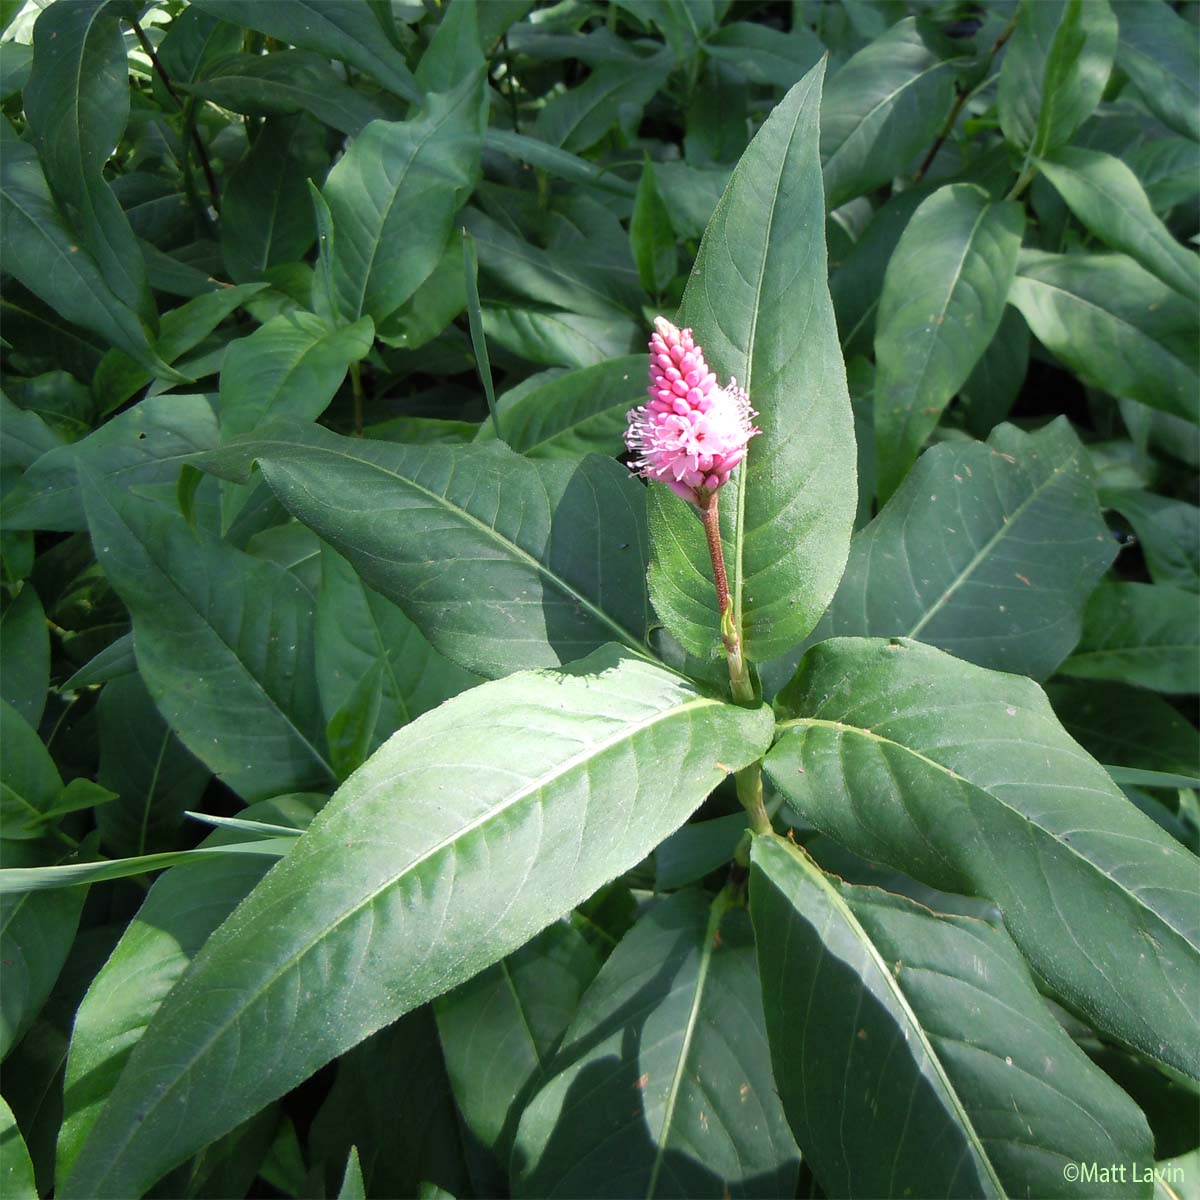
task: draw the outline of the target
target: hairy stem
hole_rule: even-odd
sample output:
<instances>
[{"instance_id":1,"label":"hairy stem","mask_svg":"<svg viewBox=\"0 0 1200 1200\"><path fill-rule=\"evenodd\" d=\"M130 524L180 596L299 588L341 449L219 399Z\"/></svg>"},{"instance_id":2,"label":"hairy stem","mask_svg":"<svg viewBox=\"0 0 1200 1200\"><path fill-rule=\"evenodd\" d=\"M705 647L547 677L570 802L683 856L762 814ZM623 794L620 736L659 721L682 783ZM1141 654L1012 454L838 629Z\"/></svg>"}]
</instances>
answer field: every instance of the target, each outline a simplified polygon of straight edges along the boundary
<instances>
[{"instance_id":1,"label":"hairy stem","mask_svg":"<svg viewBox=\"0 0 1200 1200\"><path fill-rule=\"evenodd\" d=\"M740 704L755 704L754 689L743 654L740 629L733 616L720 531L718 491L704 492L699 506L713 569L723 644L726 654L733 698Z\"/></svg>"}]
</instances>

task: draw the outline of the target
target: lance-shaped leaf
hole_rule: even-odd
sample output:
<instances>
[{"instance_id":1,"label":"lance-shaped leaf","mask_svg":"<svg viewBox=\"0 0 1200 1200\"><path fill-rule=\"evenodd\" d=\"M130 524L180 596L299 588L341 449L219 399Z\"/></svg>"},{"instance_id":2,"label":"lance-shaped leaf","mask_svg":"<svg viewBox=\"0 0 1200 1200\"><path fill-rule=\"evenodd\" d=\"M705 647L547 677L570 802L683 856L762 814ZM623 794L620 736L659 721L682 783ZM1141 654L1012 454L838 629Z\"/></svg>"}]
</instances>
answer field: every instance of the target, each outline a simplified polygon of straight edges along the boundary
<instances>
[{"instance_id":1,"label":"lance-shaped leaf","mask_svg":"<svg viewBox=\"0 0 1200 1200\"><path fill-rule=\"evenodd\" d=\"M1200 47L1195 26L1162 0L1111 0L1119 28L1116 64L1130 77L1147 107L1167 126L1195 141L1200 138Z\"/></svg>"},{"instance_id":2,"label":"lance-shaped leaf","mask_svg":"<svg viewBox=\"0 0 1200 1200\"><path fill-rule=\"evenodd\" d=\"M1127 165L1113 156L1080 147L1063 147L1038 164L1080 222L1110 247L1126 253L1182 295L1193 301L1200 290L1200 261L1195 252L1185 249L1155 214L1139 179Z\"/></svg>"},{"instance_id":3,"label":"lance-shaped leaf","mask_svg":"<svg viewBox=\"0 0 1200 1200\"><path fill-rule=\"evenodd\" d=\"M761 1010L752 933L746 913L696 891L683 891L651 909L621 941L588 991L550 1069L551 1077L523 1113L513 1154L514 1195L530 1197L662 1197L783 1196L794 1192L799 1157L775 1091Z\"/></svg>"},{"instance_id":4,"label":"lance-shaped leaf","mask_svg":"<svg viewBox=\"0 0 1200 1200\"><path fill-rule=\"evenodd\" d=\"M11 1110L6 1102L0 1098L0 1189L13 1200L33 1200L37 1195L33 1168L29 1153Z\"/></svg>"},{"instance_id":5,"label":"lance-shaped leaf","mask_svg":"<svg viewBox=\"0 0 1200 1200\"><path fill-rule=\"evenodd\" d=\"M1061 728L1043 693L1032 681L971 666L930 647L906 640L836 639L811 648L777 703L794 717L781 723L781 738L765 761L768 774L800 815L865 858L887 863L936 888L982 896L996 903L1016 944L1054 991L1100 1030L1159 1062L1200 1079L1200 1050L1194 1036L1194 1014L1200 1001L1200 921L1195 901L1196 859L1127 801L1103 769Z\"/></svg>"},{"instance_id":6,"label":"lance-shaped leaf","mask_svg":"<svg viewBox=\"0 0 1200 1200\"><path fill-rule=\"evenodd\" d=\"M118 1080L132 1050L162 1002L211 933L262 878L274 860L261 854L213 854L186 867L169 869L155 881L143 903L89 987L75 1015L63 1087L63 1120L58 1137L55 1169L60 1189L107 1097ZM244 817L302 829L311 821L318 797L284 796L244 809ZM206 851L232 843L245 836L233 830L216 830L201 846Z\"/></svg>"},{"instance_id":7,"label":"lance-shaped leaf","mask_svg":"<svg viewBox=\"0 0 1200 1200\"><path fill-rule=\"evenodd\" d=\"M933 140L954 99L954 63L942 60L925 45L914 17L902 19L855 55L830 79L822 107L820 145L828 203L831 210L883 183L891 182Z\"/></svg>"},{"instance_id":8,"label":"lance-shaped leaf","mask_svg":"<svg viewBox=\"0 0 1200 1200\"><path fill-rule=\"evenodd\" d=\"M998 113L1006 139L1023 150L1039 156L1067 142L1099 102L1110 75L1117 42L1117 24L1107 0L1022 0L1016 28L1004 57L998 85Z\"/></svg>"},{"instance_id":9,"label":"lance-shaped leaf","mask_svg":"<svg viewBox=\"0 0 1200 1200\"><path fill-rule=\"evenodd\" d=\"M997 428L987 443L949 442L929 449L875 520L855 535L842 584L811 640L845 636L906 636L929 643L979 665L1038 678L1048 677L1078 642L1087 598L1115 556L1116 546L1101 517L1084 449L1065 418L1060 419L1031 435L1006 424Z\"/></svg>"},{"instance_id":10,"label":"lance-shaped leaf","mask_svg":"<svg viewBox=\"0 0 1200 1200\"><path fill-rule=\"evenodd\" d=\"M752 849L751 898L768 1032L780 1095L806 1159L828 1194L851 1197L1062 1196L1064 1169L1081 1161L1135 1163L1145 1171L1153 1152L1150 1132L1141 1111L1074 1043L1038 994L1026 965L1004 931L973 917L937 914L906 898L872 887L851 886L822 871L804 851L775 836L756 839ZM1151 1189L1114 1178L1106 1186L1088 1186L1088 1196L1148 1196Z\"/></svg>"},{"instance_id":11,"label":"lance-shaped leaf","mask_svg":"<svg viewBox=\"0 0 1200 1200\"><path fill-rule=\"evenodd\" d=\"M340 315L350 321L367 314L380 323L402 305L435 269L449 238L454 217L473 185L479 168L482 140L479 118L482 73L467 78L452 92L430 96L420 117L404 122L371 121L330 172L323 189L337 234L333 248L331 274Z\"/></svg>"},{"instance_id":12,"label":"lance-shaped leaf","mask_svg":"<svg viewBox=\"0 0 1200 1200\"><path fill-rule=\"evenodd\" d=\"M1092 679L1106 679L1135 684L1170 694L1193 694L1200 690L1200 629L1196 617L1196 598L1192 593L1169 585L1115 582L1098 587L1087 606L1081 643L1063 665L1063 674Z\"/></svg>"},{"instance_id":13,"label":"lance-shaped leaf","mask_svg":"<svg viewBox=\"0 0 1200 1200\"><path fill-rule=\"evenodd\" d=\"M51 188L66 216L99 266L106 283L121 302L151 325L155 320L155 308L138 243L122 206L103 176L103 169L124 133L130 110L127 55L120 25L121 6L110 0L84 0L78 3L46 7L35 24L33 69L22 96L31 134Z\"/></svg>"},{"instance_id":14,"label":"lance-shaped leaf","mask_svg":"<svg viewBox=\"0 0 1200 1200\"><path fill-rule=\"evenodd\" d=\"M945 407L963 385L997 332L1015 272L1024 224L1024 209L1017 203L992 203L984 190L971 184L954 184L938 190L916 209L887 265L878 311L875 347L877 365L874 406L880 497L887 499L902 480Z\"/></svg>"},{"instance_id":15,"label":"lance-shaped leaf","mask_svg":"<svg viewBox=\"0 0 1200 1200\"><path fill-rule=\"evenodd\" d=\"M272 0L197 0L204 12L234 24L255 29L284 43L315 51L350 64L401 96L414 101L419 100L420 92L403 56L390 41L371 5L347 5L341 0L291 0L283 5Z\"/></svg>"},{"instance_id":16,"label":"lance-shaped leaf","mask_svg":"<svg viewBox=\"0 0 1200 1200\"><path fill-rule=\"evenodd\" d=\"M122 494L90 477L84 480L84 497L93 544L105 574L132 614L139 671L161 712L187 748L248 802L292 791L319 790L332 784L333 776L325 756L313 667L312 598L286 569L248 555L191 528L178 513L136 495Z\"/></svg>"},{"instance_id":17,"label":"lance-shaped leaf","mask_svg":"<svg viewBox=\"0 0 1200 1200\"><path fill-rule=\"evenodd\" d=\"M199 461L208 468L241 479L255 459L283 505L353 563L368 585L399 605L437 650L479 675L499 676L528 665L552 665L573 660L612 640L648 653L643 641L646 626L644 490L619 463L601 457L534 463L501 446L399 445L345 438L313 426L280 426Z\"/></svg>"},{"instance_id":18,"label":"lance-shaped leaf","mask_svg":"<svg viewBox=\"0 0 1200 1200\"><path fill-rule=\"evenodd\" d=\"M1194 422L1200 422L1200 386L1195 347L1195 306L1130 259L1120 254L1064 256L1024 250L1009 299L1021 312L1037 339L1087 383L1117 397L1131 399Z\"/></svg>"},{"instance_id":19,"label":"lance-shaped leaf","mask_svg":"<svg viewBox=\"0 0 1200 1200\"><path fill-rule=\"evenodd\" d=\"M810 631L835 590L844 565L857 498L853 419L826 276L825 218L816 138L823 63L793 88L764 124L737 166L706 231L677 322L690 327L722 383L734 376L749 392L762 434L751 441L746 459L720 494L722 527L734 618L743 630L746 656L757 661L786 652ZM654 557L650 589L660 619L689 652L707 658L719 644L719 622L703 530L692 508L661 485L650 486Z\"/></svg>"},{"instance_id":20,"label":"lance-shaped leaf","mask_svg":"<svg viewBox=\"0 0 1200 1200\"><path fill-rule=\"evenodd\" d=\"M211 938L191 970L168 997L138 1046L60 1194L89 1197L138 1195L169 1168L383 1026L484 969L644 856L694 810L718 781L761 755L772 734L770 711L741 709L702 695L679 677L610 646L564 670L527 672L467 691L399 732L343 786L284 860Z\"/></svg>"}]
</instances>

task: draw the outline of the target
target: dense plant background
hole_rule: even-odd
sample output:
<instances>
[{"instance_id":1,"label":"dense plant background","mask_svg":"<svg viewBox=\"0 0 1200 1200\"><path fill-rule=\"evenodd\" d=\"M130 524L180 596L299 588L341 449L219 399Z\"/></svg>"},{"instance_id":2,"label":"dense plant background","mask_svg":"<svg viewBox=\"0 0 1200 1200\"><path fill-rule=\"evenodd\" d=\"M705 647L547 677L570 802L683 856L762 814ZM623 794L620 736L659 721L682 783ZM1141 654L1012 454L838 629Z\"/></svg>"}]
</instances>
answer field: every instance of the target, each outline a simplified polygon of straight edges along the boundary
<instances>
[{"instance_id":1,"label":"dense plant background","mask_svg":"<svg viewBox=\"0 0 1200 1200\"><path fill-rule=\"evenodd\" d=\"M1200 528L1197 335L1200 126L1198 5L1157 0L480 0L0 1L2 752L0 1190L22 1196L1200 1196L1197 911ZM680 313L720 373L747 381L764 429L723 508L739 621L763 705L731 705L699 524L663 487L644 488L620 464L626 410L643 399L649 321ZM747 854L740 788L764 756L769 833ZM1071 1178L1078 1163L1125 1164L1121 1178Z\"/></svg>"}]
</instances>

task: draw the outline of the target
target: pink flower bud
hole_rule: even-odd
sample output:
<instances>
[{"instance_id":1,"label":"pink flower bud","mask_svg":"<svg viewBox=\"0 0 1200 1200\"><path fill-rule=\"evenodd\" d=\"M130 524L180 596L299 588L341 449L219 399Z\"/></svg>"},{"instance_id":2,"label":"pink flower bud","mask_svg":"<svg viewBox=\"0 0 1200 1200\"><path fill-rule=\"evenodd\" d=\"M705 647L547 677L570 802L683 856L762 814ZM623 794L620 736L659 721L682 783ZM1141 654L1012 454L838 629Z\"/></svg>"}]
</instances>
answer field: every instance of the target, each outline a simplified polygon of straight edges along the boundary
<instances>
[{"instance_id":1,"label":"pink flower bud","mask_svg":"<svg viewBox=\"0 0 1200 1200\"><path fill-rule=\"evenodd\" d=\"M660 315L650 341L649 388L650 403L629 411L625 441L634 458L630 466L647 480L664 482L683 498L699 505L703 502L702 492L711 492L724 485L745 456L748 440L762 431L751 423L755 414L747 394L732 378L726 388L720 388L689 328L680 330Z\"/></svg>"}]
</instances>

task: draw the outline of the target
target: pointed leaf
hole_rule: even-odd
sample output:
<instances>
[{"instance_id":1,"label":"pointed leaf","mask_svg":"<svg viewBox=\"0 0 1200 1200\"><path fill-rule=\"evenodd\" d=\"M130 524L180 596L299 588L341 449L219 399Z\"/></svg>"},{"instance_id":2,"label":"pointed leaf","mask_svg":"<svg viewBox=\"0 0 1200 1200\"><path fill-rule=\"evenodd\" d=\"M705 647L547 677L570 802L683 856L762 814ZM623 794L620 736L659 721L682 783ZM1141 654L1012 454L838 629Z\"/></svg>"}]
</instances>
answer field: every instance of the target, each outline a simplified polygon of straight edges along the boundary
<instances>
[{"instance_id":1,"label":"pointed leaf","mask_svg":"<svg viewBox=\"0 0 1200 1200\"><path fill-rule=\"evenodd\" d=\"M1130 77L1147 107L1167 126L1195 141L1200 140L1200 46L1195 25L1160 0L1111 0L1119 27L1117 65Z\"/></svg>"},{"instance_id":2,"label":"pointed leaf","mask_svg":"<svg viewBox=\"0 0 1200 1200\"><path fill-rule=\"evenodd\" d=\"M751 899L775 1075L791 1124L813 1170L828 1193L847 1197L1061 1195L1068 1170L1082 1162L1137 1164L1145 1171L1153 1145L1144 1118L1133 1102L1086 1057L1048 1010L1016 949L1003 931L972 917L935 914L917 903L872 887L853 887L822 871L803 850L773 836L754 840ZM1148 1196L1149 1188L1113 1178L1108 1187L1088 1187L1088 1196Z\"/></svg>"},{"instance_id":3,"label":"pointed leaf","mask_svg":"<svg viewBox=\"0 0 1200 1200\"><path fill-rule=\"evenodd\" d=\"M886 500L900 483L944 409L966 381L998 330L1016 268L1024 225L1024 211L1018 203L993 204L984 190L971 184L951 184L932 194L914 212L887 266L879 306L875 338L876 372L874 407L880 497Z\"/></svg>"},{"instance_id":4,"label":"pointed leaf","mask_svg":"<svg viewBox=\"0 0 1200 1200\"><path fill-rule=\"evenodd\" d=\"M794 1190L799 1155L789 1135L771 1074L760 1004L752 934L744 910L727 911L723 897L713 905L703 893L686 890L652 908L621 941L586 994L552 1067L553 1074L522 1115L513 1158L515 1196L701 1197L790 1195Z\"/></svg>"},{"instance_id":5,"label":"pointed leaf","mask_svg":"<svg viewBox=\"0 0 1200 1200\"><path fill-rule=\"evenodd\" d=\"M798 716L781 723L782 736L765 762L769 776L803 817L865 858L887 863L936 888L981 896L995 901L1013 938L1040 976L1098 1029L1171 1068L1200 1079L1200 1058L1189 1015L1200 1001L1200 931L1195 902L1196 859L1127 801L1103 770L1062 730L1039 687L1027 680L974 667L916 642L837 638L811 648L778 704Z\"/></svg>"},{"instance_id":6,"label":"pointed leaf","mask_svg":"<svg viewBox=\"0 0 1200 1200\"><path fill-rule=\"evenodd\" d=\"M0 1098L0 1191L9 1200L38 1200L32 1164L23 1138L10 1108L4 1100Z\"/></svg>"},{"instance_id":7,"label":"pointed leaf","mask_svg":"<svg viewBox=\"0 0 1200 1200\"><path fill-rule=\"evenodd\" d=\"M209 469L241 478L255 459L283 505L353 563L368 585L399 605L436 649L472 672L495 677L531 664L555 665L578 657L613 639L645 652L646 619L643 489L620 464L597 456L561 462L530 462L502 446L408 446L344 438L312 426L280 426L277 432L243 441L201 461Z\"/></svg>"},{"instance_id":8,"label":"pointed leaf","mask_svg":"<svg viewBox=\"0 0 1200 1200\"><path fill-rule=\"evenodd\" d=\"M0 697L15 708L34 729L39 724L46 701L50 671L50 649L49 630L45 613L37 593L31 583L27 581L15 598L5 608L0 621L0 644L5 648L0 663Z\"/></svg>"},{"instance_id":9,"label":"pointed leaf","mask_svg":"<svg viewBox=\"0 0 1200 1200\"><path fill-rule=\"evenodd\" d=\"M140 1043L60 1194L65 1198L139 1194L168 1169L384 1025L488 966L642 857L691 813L720 779L761 755L772 734L769 711L740 709L703 696L678 677L610 647L564 670L528 672L473 689L405 727L347 782L282 862L211 940L184 981L171 993ZM232 1072L233 1065L250 1059L253 1072ZM223 1104L210 1103L219 1079Z\"/></svg>"},{"instance_id":10,"label":"pointed leaf","mask_svg":"<svg viewBox=\"0 0 1200 1200\"><path fill-rule=\"evenodd\" d=\"M794 87L767 120L740 161L708 227L677 320L692 329L722 384L732 376L749 391L763 434L752 441L746 459L721 493L721 517L734 620L742 627L747 658L758 661L786 652L810 631L835 590L845 562L856 501L853 419L826 277L823 197L817 157L817 120L823 64ZM662 486L649 487L654 556L649 585L658 615L687 651L707 659L719 645L719 622L704 534L693 509Z\"/></svg>"},{"instance_id":11,"label":"pointed leaf","mask_svg":"<svg viewBox=\"0 0 1200 1200\"><path fill-rule=\"evenodd\" d=\"M104 573L131 612L139 672L165 718L191 752L249 802L283 793L329 786L334 778L325 757L312 663L312 599L285 569L252 557L191 529L181 517L149 500L117 492L91 478L85 482L84 494L93 544Z\"/></svg>"}]
</instances>

